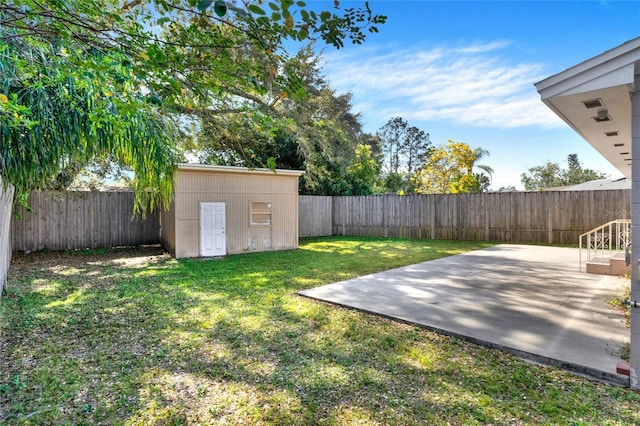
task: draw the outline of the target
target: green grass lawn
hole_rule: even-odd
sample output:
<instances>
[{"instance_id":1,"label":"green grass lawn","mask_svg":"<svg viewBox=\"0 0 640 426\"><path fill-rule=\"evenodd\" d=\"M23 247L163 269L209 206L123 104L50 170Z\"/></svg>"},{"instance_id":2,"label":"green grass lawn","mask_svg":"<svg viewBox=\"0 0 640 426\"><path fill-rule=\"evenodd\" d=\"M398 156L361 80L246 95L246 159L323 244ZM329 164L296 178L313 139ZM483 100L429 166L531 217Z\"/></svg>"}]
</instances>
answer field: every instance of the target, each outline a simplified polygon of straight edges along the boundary
<instances>
[{"instance_id":1,"label":"green grass lawn","mask_svg":"<svg viewBox=\"0 0 640 426\"><path fill-rule=\"evenodd\" d=\"M510 355L386 319L309 300L294 294L300 290L377 271L485 247L482 243L470 242L351 238L303 239L299 250L230 256L219 260L175 260L155 249L131 249L62 253L54 252L15 256L6 293L0 301L0 424L67 425L95 424L160 425L205 424L294 425L423 425L634 424L640 424L640 395L630 390L593 382L553 368L535 366Z\"/></svg>"}]
</instances>

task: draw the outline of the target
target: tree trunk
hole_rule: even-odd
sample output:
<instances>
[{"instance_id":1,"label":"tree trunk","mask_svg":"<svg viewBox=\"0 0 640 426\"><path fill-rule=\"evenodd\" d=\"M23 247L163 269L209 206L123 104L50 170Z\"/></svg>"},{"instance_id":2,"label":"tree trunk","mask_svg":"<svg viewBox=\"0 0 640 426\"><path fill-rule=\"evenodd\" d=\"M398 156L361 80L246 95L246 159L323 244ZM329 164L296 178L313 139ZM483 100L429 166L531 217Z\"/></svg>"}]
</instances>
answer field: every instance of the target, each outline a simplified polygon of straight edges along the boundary
<instances>
[{"instance_id":1,"label":"tree trunk","mask_svg":"<svg viewBox=\"0 0 640 426\"><path fill-rule=\"evenodd\" d=\"M14 187L10 184L5 185L0 178L0 297L8 274L11 258L12 249L11 244L11 221L13 208L14 194Z\"/></svg>"}]
</instances>

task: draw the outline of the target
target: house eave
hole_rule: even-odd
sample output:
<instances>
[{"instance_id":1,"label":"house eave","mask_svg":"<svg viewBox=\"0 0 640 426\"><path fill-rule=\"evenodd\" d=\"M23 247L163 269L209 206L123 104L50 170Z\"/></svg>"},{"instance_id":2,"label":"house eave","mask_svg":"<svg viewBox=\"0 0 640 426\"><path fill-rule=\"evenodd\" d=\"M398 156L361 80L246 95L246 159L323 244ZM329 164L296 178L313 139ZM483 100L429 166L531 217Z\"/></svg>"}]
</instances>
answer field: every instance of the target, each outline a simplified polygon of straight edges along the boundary
<instances>
[{"instance_id":1,"label":"house eave","mask_svg":"<svg viewBox=\"0 0 640 426\"><path fill-rule=\"evenodd\" d=\"M535 86L543 102L584 139L590 144L626 177L631 176L631 93L635 92L634 75L640 73L640 37L639 37L536 83ZM600 103L598 107L587 107L588 100Z\"/></svg>"},{"instance_id":2,"label":"house eave","mask_svg":"<svg viewBox=\"0 0 640 426\"><path fill-rule=\"evenodd\" d=\"M548 98L565 94L570 94L585 83L601 80L603 76L612 75L617 76L618 83L612 85L633 84L633 73L629 76L627 67L640 59L640 36L622 44L601 54L549 77L536 83L535 86L543 101ZM605 87L611 83L601 82L599 88Z\"/></svg>"}]
</instances>

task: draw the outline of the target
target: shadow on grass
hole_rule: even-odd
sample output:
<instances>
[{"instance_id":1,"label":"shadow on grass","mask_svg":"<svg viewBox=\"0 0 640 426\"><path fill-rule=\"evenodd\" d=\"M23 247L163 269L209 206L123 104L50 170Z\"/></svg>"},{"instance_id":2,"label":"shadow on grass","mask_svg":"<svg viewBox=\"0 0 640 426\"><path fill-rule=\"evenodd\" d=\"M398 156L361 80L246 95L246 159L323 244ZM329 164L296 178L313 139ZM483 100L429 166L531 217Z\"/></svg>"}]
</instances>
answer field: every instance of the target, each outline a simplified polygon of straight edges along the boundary
<instances>
[{"instance_id":1,"label":"shadow on grass","mask_svg":"<svg viewBox=\"0 0 640 426\"><path fill-rule=\"evenodd\" d=\"M640 400L622 390L591 383L553 370L530 366L509 356L373 316L312 302L293 294L302 289L479 247L469 243L338 238L306 240L297 251L230 256L219 260L173 260L161 252L111 251L93 256L55 253L16 257L6 295L0 304L0 364L0 421L9 424L80 424L84 423L175 424L201 423L314 424L386 423L401 424L507 424L582 421L597 423L611 419L632 424L639 420L633 408Z\"/></svg>"}]
</instances>

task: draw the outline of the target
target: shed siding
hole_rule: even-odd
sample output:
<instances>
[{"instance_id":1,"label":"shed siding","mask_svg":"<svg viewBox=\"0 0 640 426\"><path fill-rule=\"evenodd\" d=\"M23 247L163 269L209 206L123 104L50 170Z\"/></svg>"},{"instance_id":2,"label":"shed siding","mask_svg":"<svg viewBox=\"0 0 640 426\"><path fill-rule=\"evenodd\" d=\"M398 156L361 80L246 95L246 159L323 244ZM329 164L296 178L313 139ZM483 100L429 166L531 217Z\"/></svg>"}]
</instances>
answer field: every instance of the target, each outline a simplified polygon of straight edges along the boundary
<instances>
[{"instance_id":1,"label":"shed siding","mask_svg":"<svg viewBox=\"0 0 640 426\"><path fill-rule=\"evenodd\" d=\"M161 212L161 242L164 248L175 257L176 251L175 243L176 241L176 232L175 209L175 201L176 200L172 201L168 210Z\"/></svg>"},{"instance_id":2,"label":"shed siding","mask_svg":"<svg viewBox=\"0 0 640 426\"><path fill-rule=\"evenodd\" d=\"M234 254L251 251L261 251L291 249L298 248L298 176L232 173L205 171L187 171L183 170L178 173L176 184L175 208L172 214L175 219L174 239L175 258L200 256L199 212L200 202L224 202L226 206L226 241L227 253ZM272 203L272 224L268 226L251 226L250 221L250 206L252 201Z\"/></svg>"},{"instance_id":3,"label":"shed siding","mask_svg":"<svg viewBox=\"0 0 640 426\"><path fill-rule=\"evenodd\" d=\"M187 193L191 192L200 193L256 194L259 193L297 193L297 177L281 175L267 175L235 174L220 172L210 172L180 171L177 178L176 187L176 193Z\"/></svg>"}]
</instances>

